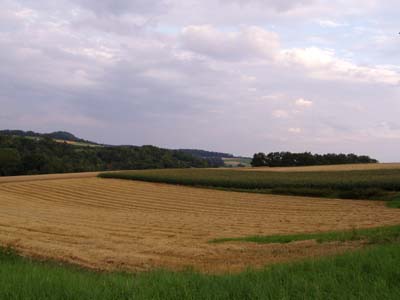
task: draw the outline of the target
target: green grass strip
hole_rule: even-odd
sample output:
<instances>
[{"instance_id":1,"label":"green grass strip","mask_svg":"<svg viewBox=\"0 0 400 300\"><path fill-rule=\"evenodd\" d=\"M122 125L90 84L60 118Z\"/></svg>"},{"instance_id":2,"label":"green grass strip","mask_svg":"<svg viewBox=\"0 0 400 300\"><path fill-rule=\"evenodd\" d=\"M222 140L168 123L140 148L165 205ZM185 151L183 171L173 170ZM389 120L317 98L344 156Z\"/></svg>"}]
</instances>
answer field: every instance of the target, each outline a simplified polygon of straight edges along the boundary
<instances>
[{"instance_id":1,"label":"green grass strip","mask_svg":"<svg viewBox=\"0 0 400 300\"><path fill-rule=\"evenodd\" d=\"M200 274L190 271L179 273L160 271L136 274L104 273L93 272L51 263L41 263L0 250L0 299L9 300L33 300L42 299L61 300L72 299L87 300L91 299L102 300L116 299L121 300L150 299L161 300L177 299L181 300L190 299L228 299L232 300L261 299L373 299L400 299L400 244L374 246L369 249L321 259L304 261L300 263L275 265L259 271L249 270L241 274L216 276Z\"/></svg>"},{"instance_id":2,"label":"green grass strip","mask_svg":"<svg viewBox=\"0 0 400 300\"><path fill-rule=\"evenodd\" d=\"M339 241L344 242L344 241L365 240L371 243L376 244L385 243L400 239L400 225L395 226L390 226L367 229L355 229L347 231L340 231L320 233L310 234L281 235L263 236L252 236L232 238L222 238L211 240L210 243L219 243L236 241L243 242L252 242L261 244L278 243L283 244L298 241L311 240L315 240L320 243L335 241Z\"/></svg>"},{"instance_id":3,"label":"green grass strip","mask_svg":"<svg viewBox=\"0 0 400 300\"><path fill-rule=\"evenodd\" d=\"M393 208L400 208L400 200L395 200L393 201L389 201L387 204L388 207Z\"/></svg>"},{"instance_id":4,"label":"green grass strip","mask_svg":"<svg viewBox=\"0 0 400 300\"><path fill-rule=\"evenodd\" d=\"M392 200L387 202L387 206L391 208L400 208L400 195L398 195L392 199L390 199Z\"/></svg>"}]
</instances>

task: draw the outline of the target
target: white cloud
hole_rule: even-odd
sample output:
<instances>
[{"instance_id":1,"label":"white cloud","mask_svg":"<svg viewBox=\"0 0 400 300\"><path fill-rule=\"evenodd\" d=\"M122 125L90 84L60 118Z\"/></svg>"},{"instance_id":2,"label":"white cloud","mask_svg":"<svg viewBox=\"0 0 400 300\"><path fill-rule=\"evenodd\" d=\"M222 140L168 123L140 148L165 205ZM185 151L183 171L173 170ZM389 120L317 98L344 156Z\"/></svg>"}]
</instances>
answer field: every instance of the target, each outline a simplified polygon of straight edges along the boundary
<instances>
[{"instance_id":1,"label":"white cloud","mask_svg":"<svg viewBox=\"0 0 400 300\"><path fill-rule=\"evenodd\" d=\"M300 98L295 101L295 105L299 107L311 107L313 105L313 101L302 99L304 98Z\"/></svg>"},{"instance_id":2,"label":"white cloud","mask_svg":"<svg viewBox=\"0 0 400 300\"><path fill-rule=\"evenodd\" d=\"M395 68L391 68L387 66L369 66L359 65L349 60L339 58L334 50L330 49L322 49L317 47L301 48L281 48L278 34L256 27L247 27L235 32L224 32L217 29L210 25L205 25L201 26L190 26L183 29L181 37L182 45L186 50L218 60L262 60L265 62L274 62L278 67L297 68L303 68L302 72L304 72L310 77L322 80L334 80L369 83L381 83L391 85L398 85L400 82L400 74Z\"/></svg>"},{"instance_id":3,"label":"white cloud","mask_svg":"<svg viewBox=\"0 0 400 300\"><path fill-rule=\"evenodd\" d=\"M302 129L300 128L290 128L289 127L288 132L294 134L298 134L302 133Z\"/></svg>"},{"instance_id":4,"label":"white cloud","mask_svg":"<svg viewBox=\"0 0 400 300\"><path fill-rule=\"evenodd\" d=\"M359 65L349 60L338 57L335 50L331 49L324 49L316 47L300 48L281 48L279 37L276 33L254 26L242 28L240 31L234 31L224 32L210 25L203 25L201 26L190 26L186 27L182 30L181 39L182 45L185 49L197 54L202 55L218 60L231 60L240 61L245 60L249 62L253 60L261 60L265 63L274 63L278 67L295 68L313 78L324 80L342 81L396 85L400 84L400 74L396 68L388 66L370 65Z\"/></svg>"},{"instance_id":5,"label":"white cloud","mask_svg":"<svg viewBox=\"0 0 400 300\"><path fill-rule=\"evenodd\" d=\"M346 26L348 24L342 23L340 23L332 20L326 19L322 20L318 20L315 22L321 26L321 27L334 28Z\"/></svg>"},{"instance_id":6,"label":"white cloud","mask_svg":"<svg viewBox=\"0 0 400 300\"><path fill-rule=\"evenodd\" d=\"M304 67L307 73L312 77L323 80L334 80L370 83L381 83L391 85L399 85L400 81L400 74L394 67L393 69L386 66L361 66L349 61L337 57L334 50L322 49L315 47L311 47L309 48L295 48L282 50L279 59L280 62L289 66L300 66Z\"/></svg>"},{"instance_id":7,"label":"white cloud","mask_svg":"<svg viewBox=\"0 0 400 300\"><path fill-rule=\"evenodd\" d=\"M274 110L272 113L272 115L276 118L281 119L288 118L290 114L289 113L288 111L282 110Z\"/></svg>"}]
</instances>

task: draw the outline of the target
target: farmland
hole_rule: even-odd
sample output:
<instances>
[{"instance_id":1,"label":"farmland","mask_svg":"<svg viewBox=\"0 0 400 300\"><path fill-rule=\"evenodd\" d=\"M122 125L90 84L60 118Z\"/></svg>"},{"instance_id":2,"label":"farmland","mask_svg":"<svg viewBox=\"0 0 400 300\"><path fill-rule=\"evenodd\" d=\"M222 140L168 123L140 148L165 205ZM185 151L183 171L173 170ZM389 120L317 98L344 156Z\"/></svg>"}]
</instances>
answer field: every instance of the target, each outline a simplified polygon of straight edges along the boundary
<instances>
[{"instance_id":1,"label":"farmland","mask_svg":"<svg viewBox=\"0 0 400 300\"><path fill-rule=\"evenodd\" d=\"M225 166L232 167L239 167L241 166L246 167L250 167L251 162L251 158L239 157L235 157L231 158L223 158L223 159Z\"/></svg>"},{"instance_id":2,"label":"farmland","mask_svg":"<svg viewBox=\"0 0 400 300\"><path fill-rule=\"evenodd\" d=\"M397 299L400 294L398 286L399 270L400 214L398 189L399 169L388 167L345 171L294 169L268 172L268 170L184 169L112 172L104 174L98 172L10 177L0 177L0 299L269 299L328 299L376 298ZM365 196L359 190L378 191L371 198L394 199L387 205L386 201L372 200L333 199L269 194L279 187L283 192L316 189L326 197L349 195Z\"/></svg>"},{"instance_id":3,"label":"farmland","mask_svg":"<svg viewBox=\"0 0 400 300\"><path fill-rule=\"evenodd\" d=\"M342 166L340 171L305 171L297 168L278 171L246 171L222 169L182 169L146 170L112 173L114 174L100 174L104 178L114 178L139 180L193 186L219 188L240 191L248 191L260 193L307 196L355 199L373 199L390 200L396 198L400 190L400 168L386 168L384 164L382 169L353 170L349 165L349 170L345 171Z\"/></svg>"},{"instance_id":4,"label":"farmland","mask_svg":"<svg viewBox=\"0 0 400 300\"><path fill-rule=\"evenodd\" d=\"M33 181L53 180L64 179L73 179L92 178L96 177L101 173L99 172L83 172L79 173L69 173L61 174L43 175L39 175L31 176L33 175L11 176L0 176L0 184L5 183L27 182L28 181L32 182Z\"/></svg>"},{"instance_id":5,"label":"farmland","mask_svg":"<svg viewBox=\"0 0 400 300\"><path fill-rule=\"evenodd\" d=\"M308 241L284 245L270 244L264 245L241 243L211 244L210 240L219 238L248 236L322 232L334 230L347 230L399 224L400 210L388 208L380 201L350 201L229 192L162 184L91 177L54 179L49 175L45 180L8 182L0 184L1 205L0 241L2 245L9 245L27 255L56 259L92 268L109 270L120 269L139 271L162 267L174 270L181 270L189 266L199 271L215 273L240 271L248 266L259 267L269 264L337 253L362 247L359 241L344 243L319 243Z\"/></svg>"}]
</instances>

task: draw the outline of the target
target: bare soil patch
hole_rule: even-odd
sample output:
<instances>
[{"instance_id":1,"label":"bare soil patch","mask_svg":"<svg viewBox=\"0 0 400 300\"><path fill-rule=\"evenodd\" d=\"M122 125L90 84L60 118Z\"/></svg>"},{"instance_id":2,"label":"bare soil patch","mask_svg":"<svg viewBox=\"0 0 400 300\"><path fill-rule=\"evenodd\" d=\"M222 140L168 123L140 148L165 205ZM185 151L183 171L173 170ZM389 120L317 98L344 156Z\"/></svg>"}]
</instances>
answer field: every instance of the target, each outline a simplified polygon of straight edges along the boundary
<instances>
[{"instance_id":1,"label":"bare soil patch","mask_svg":"<svg viewBox=\"0 0 400 300\"><path fill-rule=\"evenodd\" d=\"M243 243L209 244L209 240L216 238L313 232L373 227L400 224L400 210L386 208L385 202L322 199L229 192L161 184L110 179L91 178L91 174L75 178L47 180L25 180L0 184L0 244L12 246L27 255L60 260L92 268L108 270L122 269L139 271L160 268L179 270L189 267L206 272L236 272L248 267L259 267L273 263L337 253L364 246L359 242L318 244L312 241L297 242L285 245L276 244L262 245Z\"/></svg>"}]
</instances>

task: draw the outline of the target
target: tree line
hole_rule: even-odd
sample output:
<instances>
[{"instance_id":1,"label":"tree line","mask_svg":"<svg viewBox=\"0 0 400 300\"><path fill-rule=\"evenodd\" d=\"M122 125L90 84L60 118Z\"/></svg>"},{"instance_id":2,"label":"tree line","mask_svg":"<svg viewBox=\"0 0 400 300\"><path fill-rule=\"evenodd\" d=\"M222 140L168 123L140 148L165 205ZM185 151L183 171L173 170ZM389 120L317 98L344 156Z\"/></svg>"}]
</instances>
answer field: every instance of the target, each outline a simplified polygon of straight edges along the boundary
<instances>
[{"instance_id":1,"label":"tree line","mask_svg":"<svg viewBox=\"0 0 400 300\"><path fill-rule=\"evenodd\" d=\"M164 149L152 146L106 146L88 147L72 145L65 143L59 143L48 137L32 138L4 135L0 135L0 176L61 173L112 170L146 169L169 168L210 167L210 164L205 160L180 151Z\"/></svg>"},{"instance_id":2,"label":"tree line","mask_svg":"<svg viewBox=\"0 0 400 300\"><path fill-rule=\"evenodd\" d=\"M378 161L369 157L365 155L345 154L335 154L331 153L325 154L313 154L310 152L299 153L283 152L273 152L266 154L261 152L254 154L251 165L255 167L265 166L272 167L279 167L302 166L325 165L347 164L368 163L377 163Z\"/></svg>"},{"instance_id":3,"label":"tree line","mask_svg":"<svg viewBox=\"0 0 400 300\"><path fill-rule=\"evenodd\" d=\"M196 149L179 149L179 150L194 156L200 158L207 160L210 166L213 167L221 167L225 166L225 164L223 158L234 158L234 155L227 153L208 151Z\"/></svg>"}]
</instances>

